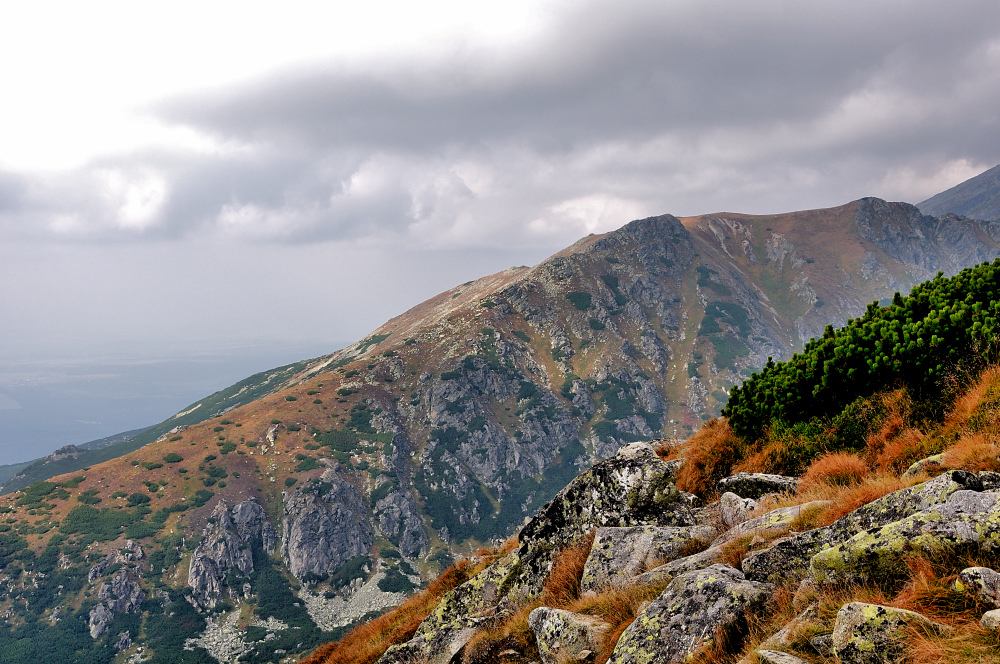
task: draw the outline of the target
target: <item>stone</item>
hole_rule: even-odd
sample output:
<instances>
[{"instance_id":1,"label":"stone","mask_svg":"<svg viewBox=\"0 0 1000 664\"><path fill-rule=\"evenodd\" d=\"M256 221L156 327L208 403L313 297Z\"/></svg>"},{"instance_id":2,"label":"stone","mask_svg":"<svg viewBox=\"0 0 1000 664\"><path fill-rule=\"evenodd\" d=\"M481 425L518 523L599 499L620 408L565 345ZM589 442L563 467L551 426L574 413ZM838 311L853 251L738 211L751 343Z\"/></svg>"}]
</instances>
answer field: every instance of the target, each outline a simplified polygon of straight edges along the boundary
<instances>
[{"instance_id":1,"label":"stone","mask_svg":"<svg viewBox=\"0 0 1000 664\"><path fill-rule=\"evenodd\" d=\"M255 498L251 498L234 506L232 510L232 519L242 541L247 544L259 541L264 551L269 555L273 554L276 547L277 537L275 527L271 524L265 511Z\"/></svg>"},{"instance_id":2,"label":"stone","mask_svg":"<svg viewBox=\"0 0 1000 664\"><path fill-rule=\"evenodd\" d=\"M976 475L963 471L950 471L925 482L892 493L875 500L857 509L830 525L805 532L775 543L768 548L748 554L740 565L750 580L778 582L789 579L801 579L807 575L810 561L816 553L845 541L861 532L897 521L925 509L945 502L956 491L968 489L981 490L983 486L982 482Z\"/></svg>"},{"instance_id":3,"label":"stone","mask_svg":"<svg viewBox=\"0 0 1000 664\"><path fill-rule=\"evenodd\" d=\"M1000 608L1000 573L986 567L970 567L961 571L956 582L956 591L961 592L970 592L981 602Z\"/></svg>"},{"instance_id":4,"label":"stone","mask_svg":"<svg viewBox=\"0 0 1000 664\"><path fill-rule=\"evenodd\" d=\"M192 589L191 600L197 606L203 608L214 608L227 584L227 579L230 572L235 573L241 580L248 579L254 570L251 549L242 540L224 501L220 500L216 505L203 532L203 538L192 555L188 576L188 584Z\"/></svg>"},{"instance_id":5,"label":"stone","mask_svg":"<svg viewBox=\"0 0 1000 664\"><path fill-rule=\"evenodd\" d=\"M952 494L946 502L881 527L862 532L843 542L814 555L810 562L810 575L819 582L843 582L886 577L898 574L904 558L916 554L930 555L943 553L967 545L975 545L979 550L992 551L1000 549L1000 493L962 490Z\"/></svg>"},{"instance_id":6,"label":"stone","mask_svg":"<svg viewBox=\"0 0 1000 664\"><path fill-rule=\"evenodd\" d=\"M981 617L980 624L983 628L995 632L1000 631L1000 609L995 609L988 611Z\"/></svg>"},{"instance_id":7,"label":"stone","mask_svg":"<svg viewBox=\"0 0 1000 664\"><path fill-rule=\"evenodd\" d=\"M807 661L787 653L765 649L758 649L756 653L760 661L766 664L809 664Z\"/></svg>"},{"instance_id":8,"label":"stone","mask_svg":"<svg viewBox=\"0 0 1000 664\"><path fill-rule=\"evenodd\" d=\"M137 562L145 558L142 546L130 539L125 542L124 546L115 549L110 552L95 566L90 569L88 575L88 582L93 582L107 570L112 564L126 564L132 562Z\"/></svg>"},{"instance_id":9,"label":"stone","mask_svg":"<svg viewBox=\"0 0 1000 664\"><path fill-rule=\"evenodd\" d=\"M669 580L683 573L703 569L715 563L723 552L722 547L710 547L704 551L677 559L654 568L636 577L634 581L635 585L656 585Z\"/></svg>"},{"instance_id":10,"label":"stone","mask_svg":"<svg viewBox=\"0 0 1000 664\"><path fill-rule=\"evenodd\" d=\"M281 548L282 557L290 572L300 580L307 574L325 576L335 571L352 557L369 554L373 540L373 531L365 503L357 490L334 469L328 469L322 475L319 482L310 483L284 496L283 538Z\"/></svg>"},{"instance_id":11,"label":"stone","mask_svg":"<svg viewBox=\"0 0 1000 664\"><path fill-rule=\"evenodd\" d=\"M722 530L725 531L749 519L750 512L757 508L757 501L751 498L742 498L736 494L726 491L720 498L717 504L718 515Z\"/></svg>"},{"instance_id":12,"label":"stone","mask_svg":"<svg viewBox=\"0 0 1000 664\"><path fill-rule=\"evenodd\" d=\"M922 473L932 473L941 470L944 453L939 453L919 460L910 465L902 475L902 478L906 479L920 475Z\"/></svg>"},{"instance_id":13,"label":"stone","mask_svg":"<svg viewBox=\"0 0 1000 664\"><path fill-rule=\"evenodd\" d=\"M581 589L585 591L595 591L612 586L623 586L631 584L635 577L651 568L678 558L687 549L703 541L705 547L715 534L715 529L707 526L673 527L649 526L598 528L581 579Z\"/></svg>"},{"instance_id":14,"label":"stone","mask_svg":"<svg viewBox=\"0 0 1000 664\"><path fill-rule=\"evenodd\" d=\"M794 493L798 486L799 478L773 474L740 472L717 481L716 488L720 493L731 492L742 498L757 499L768 493Z\"/></svg>"},{"instance_id":15,"label":"stone","mask_svg":"<svg viewBox=\"0 0 1000 664\"><path fill-rule=\"evenodd\" d=\"M611 626L604 621L594 617L546 607L540 607L531 611L528 618L528 623L534 635L543 664L561 664L566 661L586 661L586 655L581 660L580 653L592 653L600 649L603 640Z\"/></svg>"},{"instance_id":16,"label":"stone","mask_svg":"<svg viewBox=\"0 0 1000 664\"><path fill-rule=\"evenodd\" d=\"M905 626L923 626L930 629L941 630L946 628L917 613L903 609L859 602L852 602L845 605L838 611L832 637L832 642L837 658L844 664L883 664L894 661L902 655L902 639Z\"/></svg>"},{"instance_id":17,"label":"stone","mask_svg":"<svg viewBox=\"0 0 1000 664\"><path fill-rule=\"evenodd\" d=\"M801 515L809 510L820 509L832 503L831 501L812 501L802 504L774 509L758 517L746 520L732 527L711 542L711 546L718 547L744 536L749 535L758 535L764 537L770 537L787 532Z\"/></svg>"},{"instance_id":18,"label":"stone","mask_svg":"<svg viewBox=\"0 0 1000 664\"><path fill-rule=\"evenodd\" d=\"M746 611L763 605L771 593L771 585L746 580L742 572L724 565L716 564L705 569L685 573L673 579L660 596L639 613L633 623L623 632L609 660L609 664L640 664L653 661L665 663L683 661L698 648L707 644L715 634L717 629L736 626Z\"/></svg>"}]
</instances>

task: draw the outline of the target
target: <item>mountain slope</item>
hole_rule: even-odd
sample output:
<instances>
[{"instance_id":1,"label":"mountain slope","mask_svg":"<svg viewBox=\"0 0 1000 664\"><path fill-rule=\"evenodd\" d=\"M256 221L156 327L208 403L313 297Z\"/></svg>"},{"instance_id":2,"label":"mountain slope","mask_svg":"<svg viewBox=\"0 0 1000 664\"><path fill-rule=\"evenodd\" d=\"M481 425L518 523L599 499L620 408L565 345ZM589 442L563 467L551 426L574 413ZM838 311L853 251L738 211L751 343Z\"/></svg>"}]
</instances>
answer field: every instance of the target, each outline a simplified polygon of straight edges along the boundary
<instances>
[{"instance_id":1,"label":"mountain slope","mask_svg":"<svg viewBox=\"0 0 1000 664\"><path fill-rule=\"evenodd\" d=\"M75 644L69 659L134 648L141 640L163 662L172 648L139 635L154 633L174 644L210 627L189 653L227 657L243 647L245 661L269 661L276 649L299 653L372 611L395 603L460 549L509 533L585 468L631 441L688 433L723 406L728 389L771 357L786 357L826 326L859 315L869 301L887 298L943 270L949 273L1000 255L1000 224L923 216L911 205L865 199L836 208L766 216L719 214L680 219L667 215L636 221L612 233L588 237L532 268L514 268L456 287L411 309L352 346L220 393L218 402L168 420L143 436L156 434L159 440L97 465L30 486L3 500L8 530L0 529L0 562L6 566L0 609L18 635ZM226 606L245 606L232 625L217 616ZM122 553L126 536L138 542L143 552Z\"/></svg>"},{"instance_id":2,"label":"mountain slope","mask_svg":"<svg viewBox=\"0 0 1000 664\"><path fill-rule=\"evenodd\" d=\"M1000 164L980 174L930 198L917 205L924 214L934 215L955 214L977 219L1000 219Z\"/></svg>"}]
</instances>

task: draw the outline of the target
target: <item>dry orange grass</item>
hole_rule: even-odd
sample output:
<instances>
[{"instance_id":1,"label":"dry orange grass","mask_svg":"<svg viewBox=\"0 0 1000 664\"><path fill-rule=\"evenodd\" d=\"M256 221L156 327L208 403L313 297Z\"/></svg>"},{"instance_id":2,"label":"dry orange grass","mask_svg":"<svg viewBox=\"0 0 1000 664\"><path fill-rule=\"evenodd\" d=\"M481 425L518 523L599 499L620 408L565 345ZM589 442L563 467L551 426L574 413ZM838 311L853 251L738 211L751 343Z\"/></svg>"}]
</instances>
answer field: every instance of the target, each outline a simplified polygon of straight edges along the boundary
<instances>
[{"instance_id":1,"label":"dry orange grass","mask_svg":"<svg viewBox=\"0 0 1000 664\"><path fill-rule=\"evenodd\" d=\"M339 641L321 646L307 657L301 660L301 664L372 664L391 646L409 640L427 615L433 610L445 593L460 585L490 564L495 557L491 556L475 564L463 559L447 569L423 591L415 595L392 611L353 629Z\"/></svg>"},{"instance_id":2,"label":"dry orange grass","mask_svg":"<svg viewBox=\"0 0 1000 664\"><path fill-rule=\"evenodd\" d=\"M799 491L803 491L816 484L843 486L849 486L862 482L869 474L868 468L864 461L857 455L845 452L835 452L822 455L811 464L801 478Z\"/></svg>"},{"instance_id":3,"label":"dry orange grass","mask_svg":"<svg viewBox=\"0 0 1000 664\"><path fill-rule=\"evenodd\" d=\"M634 620L644 602L652 600L659 596L668 583L666 582L649 586L634 586L626 588L610 588L602 592L585 596L565 608L570 611L599 617L606 621L611 627L595 660L596 664L606 663L622 633Z\"/></svg>"},{"instance_id":4,"label":"dry orange grass","mask_svg":"<svg viewBox=\"0 0 1000 664\"><path fill-rule=\"evenodd\" d=\"M972 386L957 398L951 411L945 419L945 429L960 429L972 424L981 424L972 420L983 420L983 424L990 422L995 424L998 419L997 395L1000 390L1000 367L993 365L984 370Z\"/></svg>"},{"instance_id":5,"label":"dry orange grass","mask_svg":"<svg viewBox=\"0 0 1000 664\"><path fill-rule=\"evenodd\" d=\"M959 438L955 443L946 449L942 458L941 465L947 468L961 469L976 472L984 470L1000 471L1000 448L996 434L968 433Z\"/></svg>"},{"instance_id":6,"label":"dry orange grass","mask_svg":"<svg viewBox=\"0 0 1000 664\"><path fill-rule=\"evenodd\" d=\"M714 484L716 480L728 475L733 463L741 457L744 442L735 436L726 418L715 418L706 422L697 432L688 439L684 447L685 462L678 472L676 483L678 489L704 497L711 495L714 491Z\"/></svg>"}]
</instances>

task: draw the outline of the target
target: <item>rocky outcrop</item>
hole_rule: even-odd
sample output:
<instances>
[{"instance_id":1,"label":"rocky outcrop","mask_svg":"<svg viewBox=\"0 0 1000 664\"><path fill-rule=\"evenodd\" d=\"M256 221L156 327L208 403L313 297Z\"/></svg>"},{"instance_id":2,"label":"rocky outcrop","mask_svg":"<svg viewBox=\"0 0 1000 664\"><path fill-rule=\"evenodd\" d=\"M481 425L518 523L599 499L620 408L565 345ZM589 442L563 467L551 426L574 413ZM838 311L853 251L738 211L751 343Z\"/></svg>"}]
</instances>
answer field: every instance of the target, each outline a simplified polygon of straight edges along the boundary
<instances>
[{"instance_id":1,"label":"rocky outcrop","mask_svg":"<svg viewBox=\"0 0 1000 664\"><path fill-rule=\"evenodd\" d=\"M715 635L718 629L736 626L745 611L762 604L772 590L769 585L746 580L742 572L724 565L717 564L704 569L683 574L674 579L662 594L642 611L620 637L609 660L609 664L639 664L652 661L667 663L683 661Z\"/></svg>"},{"instance_id":2,"label":"rocky outcrop","mask_svg":"<svg viewBox=\"0 0 1000 664\"><path fill-rule=\"evenodd\" d=\"M771 474L741 472L722 479L717 482L717 488L720 493L731 492L742 498L757 499L768 493L781 493L788 492L793 493L797 488L799 480L795 477Z\"/></svg>"},{"instance_id":3,"label":"rocky outcrop","mask_svg":"<svg viewBox=\"0 0 1000 664\"><path fill-rule=\"evenodd\" d=\"M941 630L946 628L915 612L886 606L856 602L852 602L843 606L837 613L832 640L837 658L844 664L884 664L895 661L902 655L902 641L903 629L907 626L921 626L928 629Z\"/></svg>"},{"instance_id":4,"label":"rocky outcrop","mask_svg":"<svg viewBox=\"0 0 1000 664\"><path fill-rule=\"evenodd\" d=\"M369 554L373 537L367 508L357 490L333 469L329 469L322 474L320 482L314 482L301 489L284 495L283 537L281 553L287 567L297 578L302 579L310 574L316 577L323 577L335 571L351 557Z\"/></svg>"},{"instance_id":5,"label":"rocky outcrop","mask_svg":"<svg viewBox=\"0 0 1000 664\"><path fill-rule=\"evenodd\" d=\"M982 551L1000 551L1000 493L963 490L953 493L946 502L889 524L860 533L843 542L815 554L810 561L810 573L819 582L841 581L858 581L871 578L884 578L898 574L905 557L913 555L932 556L973 546Z\"/></svg>"},{"instance_id":6,"label":"rocky outcrop","mask_svg":"<svg viewBox=\"0 0 1000 664\"><path fill-rule=\"evenodd\" d=\"M110 552L96 565L89 570L88 577L88 582L92 583L103 574L111 566L115 564L123 564L134 563L143 560L145 556L142 546L130 539L125 542L124 546L117 548Z\"/></svg>"},{"instance_id":7,"label":"rocky outcrop","mask_svg":"<svg viewBox=\"0 0 1000 664\"><path fill-rule=\"evenodd\" d=\"M886 495L859 508L828 526L804 532L778 542L771 547L749 554L740 565L749 578L760 581L780 581L787 578L804 577L808 570L810 561L814 555L823 550L845 541L857 534L872 528L878 528L944 502L956 491L969 489L978 490L983 488L983 482L976 475L963 471L951 471L926 482Z\"/></svg>"},{"instance_id":8,"label":"rocky outcrop","mask_svg":"<svg viewBox=\"0 0 1000 664\"><path fill-rule=\"evenodd\" d=\"M735 525L711 542L712 547L717 547L745 536L750 536L764 538L772 538L790 530L799 518L813 510L817 510L829 505L830 501L809 501L802 504L774 509L760 516L743 521Z\"/></svg>"},{"instance_id":9,"label":"rocky outcrop","mask_svg":"<svg viewBox=\"0 0 1000 664\"><path fill-rule=\"evenodd\" d=\"M254 571L252 548L256 545L269 554L274 551L276 538L274 527L270 523L264 510L254 498L235 505L230 512L224 500L217 503L203 532L203 538L192 555L188 576L188 585L192 588L191 601L198 608L214 608L227 587L233 599L241 599L250 593L249 577ZM239 583L236 588L229 585L235 581Z\"/></svg>"},{"instance_id":10,"label":"rocky outcrop","mask_svg":"<svg viewBox=\"0 0 1000 664\"><path fill-rule=\"evenodd\" d=\"M717 513L721 528L725 531L749 519L752 511L756 509L757 503L753 498L743 498L734 493L728 491L723 493L715 507Z\"/></svg>"},{"instance_id":11,"label":"rocky outcrop","mask_svg":"<svg viewBox=\"0 0 1000 664\"><path fill-rule=\"evenodd\" d=\"M708 526L672 527L637 526L625 528L598 528L581 577L581 589L585 591L596 591L612 586L624 586L633 584L636 577L647 570L678 558L692 547L705 547L715 534L715 529Z\"/></svg>"},{"instance_id":12,"label":"rocky outcrop","mask_svg":"<svg viewBox=\"0 0 1000 664\"><path fill-rule=\"evenodd\" d=\"M531 611L528 618L528 623L534 635L543 664L562 664L568 661L585 661L587 657L600 650L604 638L611 626L604 621L594 617L546 607L540 607Z\"/></svg>"},{"instance_id":13,"label":"rocky outcrop","mask_svg":"<svg viewBox=\"0 0 1000 664\"><path fill-rule=\"evenodd\" d=\"M91 637L95 639L100 638L107 630L108 626L117 614L124 614L136 612L145 598L145 594L128 569L123 569L114 576L110 583L103 583L100 588L98 594L99 603L89 613L89 628Z\"/></svg>"}]
</instances>

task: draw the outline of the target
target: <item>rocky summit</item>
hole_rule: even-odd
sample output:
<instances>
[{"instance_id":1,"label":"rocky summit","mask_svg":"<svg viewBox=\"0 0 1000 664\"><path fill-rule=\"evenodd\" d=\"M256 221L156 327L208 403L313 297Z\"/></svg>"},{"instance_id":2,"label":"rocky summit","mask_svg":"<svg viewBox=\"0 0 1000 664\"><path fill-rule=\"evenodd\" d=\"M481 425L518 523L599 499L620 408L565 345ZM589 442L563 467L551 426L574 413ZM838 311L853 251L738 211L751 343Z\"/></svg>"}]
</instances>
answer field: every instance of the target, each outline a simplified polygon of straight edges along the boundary
<instances>
[{"instance_id":1,"label":"rocky summit","mask_svg":"<svg viewBox=\"0 0 1000 664\"><path fill-rule=\"evenodd\" d=\"M677 597L649 604L648 631L631 630L624 643L646 643L656 631L679 653L703 643L657 617L696 587L704 587L701 630L725 629L756 603L776 572L821 576L814 556L866 529L887 526L938 504L919 501L881 517L829 526L823 537L797 533L794 511L760 514L771 495L797 491L798 479L774 473L738 474L718 486L725 500L706 506L677 486L678 457L663 461L645 441L685 438L721 410L731 388L774 358L787 358L809 339L939 272L948 274L1000 255L1000 224L953 216L929 217L910 205L868 198L835 208L765 216L722 213L681 219L666 215L635 221L611 233L589 236L533 267L517 267L457 286L392 319L357 343L332 354L260 374L207 398L101 457L64 455L36 467L63 471L3 497L0 530L0 610L13 642L49 644L68 661L196 661L275 661L307 652L405 599L463 554L518 533L517 547L501 556L469 586L459 586L386 661L428 651L457 654L495 616L540 594L560 551L599 528L585 582L592 589L638 575L675 588ZM752 533L793 542L737 569L731 564L706 572L726 546ZM544 631L575 630L578 656L607 631L582 619L549 613L535 621ZM983 491L973 480L952 480L966 491ZM758 517L748 531L725 532ZM980 503L961 503L972 519Z\"/></svg>"}]
</instances>

